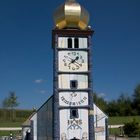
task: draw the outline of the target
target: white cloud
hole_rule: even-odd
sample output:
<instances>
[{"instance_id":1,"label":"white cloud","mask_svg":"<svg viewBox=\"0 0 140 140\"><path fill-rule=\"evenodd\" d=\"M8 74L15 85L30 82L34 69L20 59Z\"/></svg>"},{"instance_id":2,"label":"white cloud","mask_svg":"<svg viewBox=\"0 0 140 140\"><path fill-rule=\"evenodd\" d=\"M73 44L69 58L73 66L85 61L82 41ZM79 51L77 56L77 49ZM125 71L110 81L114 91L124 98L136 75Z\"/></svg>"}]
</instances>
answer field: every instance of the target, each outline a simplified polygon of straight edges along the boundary
<instances>
[{"instance_id":1,"label":"white cloud","mask_svg":"<svg viewBox=\"0 0 140 140\"><path fill-rule=\"evenodd\" d=\"M38 84L43 83L47 80L41 79L36 79L34 82Z\"/></svg>"},{"instance_id":2,"label":"white cloud","mask_svg":"<svg viewBox=\"0 0 140 140\"><path fill-rule=\"evenodd\" d=\"M101 97L105 97L107 95L104 93L99 93L98 96Z\"/></svg>"},{"instance_id":3,"label":"white cloud","mask_svg":"<svg viewBox=\"0 0 140 140\"><path fill-rule=\"evenodd\" d=\"M99 97L103 98L105 101L109 101L109 100L106 93L99 93L98 96Z\"/></svg>"},{"instance_id":4,"label":"white cloud","mask_svg":"<svg viewBox=\"0 0 140 140\"><path fill-rule=\"evenodd\" d=\"M47 93L47 90L42 89L38 89L37 91L36 89L36 93L41 93L42 94Z\"/></svg>"},{"instance_id":5,"label":"white cloud","mask_svg":"<svg viewBox=\"0 0 140 140\"><path fill-rule=\"evenodd\" d=\"M39 92L43 94L48 92L45 90L40 90Z\"/></svg>"}]
</instances>

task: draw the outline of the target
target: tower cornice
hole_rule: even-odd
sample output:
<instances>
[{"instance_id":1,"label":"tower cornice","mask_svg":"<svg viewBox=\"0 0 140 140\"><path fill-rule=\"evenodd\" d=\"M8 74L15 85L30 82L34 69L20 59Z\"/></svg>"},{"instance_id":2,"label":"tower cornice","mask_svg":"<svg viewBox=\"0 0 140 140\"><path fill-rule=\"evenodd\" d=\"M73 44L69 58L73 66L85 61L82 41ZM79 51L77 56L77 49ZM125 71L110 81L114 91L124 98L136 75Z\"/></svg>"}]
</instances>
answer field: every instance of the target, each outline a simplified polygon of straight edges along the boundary
<instances>
[{"instance_id":1,"label":"tower cornice","mask_svg":"<svg viewBox=\"0 0 140 140\"><path fill-rule=\"evenodd\" d=\"M62 36L64 37L69 36L70 38L70 36L74 37L75 36L76 37L81 36L79 37L84 37L91 36L91 38L94 32L95 31L91 29L85 30L71 29L53 29L52 32L52 46L54 46L55 39L55 35Z\"/></svg>"}]
</instances>

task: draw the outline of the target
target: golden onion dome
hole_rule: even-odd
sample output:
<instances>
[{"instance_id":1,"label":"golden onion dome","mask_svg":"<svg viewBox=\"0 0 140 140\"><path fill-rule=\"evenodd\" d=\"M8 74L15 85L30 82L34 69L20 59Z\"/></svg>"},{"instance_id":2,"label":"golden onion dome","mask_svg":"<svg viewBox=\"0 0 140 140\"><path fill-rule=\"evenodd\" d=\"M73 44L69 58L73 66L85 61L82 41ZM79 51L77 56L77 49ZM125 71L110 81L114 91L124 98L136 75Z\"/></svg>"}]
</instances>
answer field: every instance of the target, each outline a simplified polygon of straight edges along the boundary
<instances>
[{"instance_id":1,"label":"golden onion dome","mask_svg":"<svg viewBox=\"0 0 140 140\"><path fill-rule=\"evenodd\" d=\"M69 28L78 28L82 30L86 29L88 25L89 19L89 13L78 3L74 0L66 0L66 2L56 9L55 14L54 12L54 17L55 25L58 29Z\"/></svg>"}]
</instances>

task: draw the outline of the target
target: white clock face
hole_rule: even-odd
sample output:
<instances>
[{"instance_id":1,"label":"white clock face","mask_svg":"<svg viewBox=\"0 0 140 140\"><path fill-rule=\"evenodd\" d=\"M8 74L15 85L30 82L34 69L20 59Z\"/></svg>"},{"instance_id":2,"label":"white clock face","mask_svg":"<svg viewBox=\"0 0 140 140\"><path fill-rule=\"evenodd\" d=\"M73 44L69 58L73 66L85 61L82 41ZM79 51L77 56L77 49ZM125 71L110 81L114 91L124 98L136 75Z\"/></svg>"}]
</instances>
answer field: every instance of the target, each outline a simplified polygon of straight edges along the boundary
<instances>
[{"instance_id":1,"label":"white clock face","mask_svg":"<svg viewBox=\"0 0 140 140\"><path fill-rule=\"evenodd\" d=\"M59 59L59 70L62 71L86 71L88 70L87 61L87 52L85 51L59 51L58 55Z\"/></svg>"}]
</instances>

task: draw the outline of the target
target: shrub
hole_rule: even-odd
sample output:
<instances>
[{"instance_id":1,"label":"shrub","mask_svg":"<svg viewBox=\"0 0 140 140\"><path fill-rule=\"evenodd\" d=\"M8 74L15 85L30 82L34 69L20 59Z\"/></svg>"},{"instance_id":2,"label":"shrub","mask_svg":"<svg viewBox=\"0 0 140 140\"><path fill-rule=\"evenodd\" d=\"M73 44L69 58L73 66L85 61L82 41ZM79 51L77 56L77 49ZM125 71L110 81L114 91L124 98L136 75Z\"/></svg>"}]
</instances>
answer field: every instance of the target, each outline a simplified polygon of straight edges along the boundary
<instances>
[{"instance_id":1,"label":"shrub","mask_svg":"<svg viewBox=\"0 0 140 140\"><path fill-rule=\"evenodd\" d=\"M133 121L126 123L125 124L123 128L124 132L124 134L130 137L136 136L140 135L140 126L138 122L137 123L135 119L133 119Z\"/></svg>"}]
</instances>

